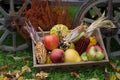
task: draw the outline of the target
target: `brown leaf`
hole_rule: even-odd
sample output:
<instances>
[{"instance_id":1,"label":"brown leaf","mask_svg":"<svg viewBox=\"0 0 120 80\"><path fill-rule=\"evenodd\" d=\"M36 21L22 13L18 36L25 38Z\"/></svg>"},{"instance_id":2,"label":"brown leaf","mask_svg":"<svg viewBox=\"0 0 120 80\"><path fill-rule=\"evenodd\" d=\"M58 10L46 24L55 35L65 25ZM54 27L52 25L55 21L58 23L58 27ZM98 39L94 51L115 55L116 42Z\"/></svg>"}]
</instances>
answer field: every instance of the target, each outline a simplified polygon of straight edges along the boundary
<instances>
[{"instance_id":1,"label":"brown leaf","mask_svg":"<svg viewBox=\"0 0 120 80\"><path fill-rule=\"evenodd\" d=\"M115 71L117 67L116 67L115 63L111 62L109 62L111 66Z\"/></svg>"},{"instance_id":2,"label":"brown leaf","mask_svg":"<svg viewBox=\"0 0 120 80\"><path fill-rule=\"evenodd\" d=\"M0 66L0 70L2 70L9 67L11 65L7 64L6 65Z\"/></svg>"},{"instance_id":3,"label":"brown leaf","mask_svg":"<svg viewBox=\"0 0 120 80\"><path fill-rule=\"evenodd\" d=\"M118 79L120 80L120 73L116 72L116 74L115 74Z\"/></svg>"},{"instance_id":4,"label":"brown leaf","mask_svg":"<svg viewBox=\"0 0 120 80\"><path fill-rule=\"evenodd\" d=\"M3 75L8 73L8 71L0 71L0 76L2 74Z\"/></svg>"},{"instance_id":5,"label":"brown leaf","mask_svg":"<svg viewBox=\"0 0 120 80\"><path fill-rule=\"evenodd\" d=\"M80 78L80 75L79 74L75 72L71 72L71 74L70 72L71 76L73 76L77 78Z\"/></svg>"},{"instance_id":6,"label":"brown leaf","mask_svg":"<svg viewBox=\"0 0 120 80\"><path fill-rule=\"evenodd\" d=\"M116 80L116 75L114 73L110 78L110 80Z\"/></svg>"}]
</instances>

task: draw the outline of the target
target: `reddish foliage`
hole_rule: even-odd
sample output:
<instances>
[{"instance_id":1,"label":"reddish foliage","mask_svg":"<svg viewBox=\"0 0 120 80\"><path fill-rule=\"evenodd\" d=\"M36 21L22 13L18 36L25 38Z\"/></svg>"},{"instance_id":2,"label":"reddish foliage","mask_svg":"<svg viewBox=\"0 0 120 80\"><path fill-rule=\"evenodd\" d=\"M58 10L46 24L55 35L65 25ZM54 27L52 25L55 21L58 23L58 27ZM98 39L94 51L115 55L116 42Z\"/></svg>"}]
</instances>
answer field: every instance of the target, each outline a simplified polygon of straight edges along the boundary
<instances>
[{"instance_id":1,"label":"reddish foliage","mask_svg":"<svg viewBox=\"0 0 120 80\"><path fill-rule=\"evenodd\" d=\"M68 6L62 7L61 0L59 0L57 4L58 4L58 6L54 6L56 5L52 2L49 3L48 0L47 0L44 2L41 0L32 0L31 8L30 9L26 11L26 13L25 17L30 20L34 27L35 27L36 31L39 26L44 30L50 30L54 25L59 23L67 25L69 29L73 27L70 27L73 25L71 24L73 23L69 22L68 16L69 18Z\"/></svg>"}]
</instances>

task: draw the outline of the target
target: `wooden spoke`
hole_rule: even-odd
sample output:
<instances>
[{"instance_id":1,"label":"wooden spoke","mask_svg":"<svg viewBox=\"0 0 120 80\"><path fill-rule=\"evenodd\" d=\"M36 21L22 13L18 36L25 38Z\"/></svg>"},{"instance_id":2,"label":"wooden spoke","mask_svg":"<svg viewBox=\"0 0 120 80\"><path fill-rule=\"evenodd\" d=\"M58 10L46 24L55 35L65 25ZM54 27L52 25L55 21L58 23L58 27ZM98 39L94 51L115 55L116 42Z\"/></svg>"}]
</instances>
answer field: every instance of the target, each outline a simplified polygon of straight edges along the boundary
<instances>
[{"instance_id":1,"label":"wooden spoke","mask_svg":"<svg viewBox=\"0 0 120 80\"><path fill-rule=\"evenodd\" d=\"M8 35L10 33L7 29L3 34L0 39L0 44L2 44L2 43Z\"/></svg>"},{"instance_id":2,"label":"wooden spoke","mask_svg":"<svg viewBox=\"0 0 120 80\"><path fill-rule=\"evenodd\" d=\"M120 40L118 35L115 35L114 38L118 43L120 46Z\"/></svg>"},{"instance_id":3,"label":"wooden spoke","mask_svg":"<svg viewBox=\"0 0 120 80\"><path fill-rule=\"evenodd\" d=\"M9 11L10 15L14 15L15 11L14 10L14 0L10 0L10 13Z\"/></svg>"},{"instance_id":4,"label":"wooden spoke","mask_svg":"<svg viewBox=\"0 0 120 80\"><path fill-rule=\"evenodd\" d=\"M5 21L4 18L0 18L0 23L3 25Z\"/></svg>"},{"instance_id":5,"label":"wooden spoke","mask_svg":"<svg viewBox=\"0 0 120 80\"><path fill-rule=\"evenodd\" d=\"M0 5L0 12L3 14L1 15L7 16L8 14Z\"/></svg>"},{"instance_id":6,"label":"wooden spoke","mask_svg":"<svg viewBox=\"0 0 120 80\"><path fill-rule=\"evenodd\" d=\"M84 22L85 20L86 22L91 23L95 21L95 20L88 18L84 18Z\"/></svg>"},{"instance_id":7,"label":"wooden spoke","mask_svg":"<svg viewBox=\"0 0 120 80\"><path fill-rule=\"evenodd\" d=\"M107 37L109 38L106 38L106 48L108 53L112 51L110 49L111 37Z\"/></svg>"},{"instance_id":8,"label":"wooden spoke","mask_svg":"<svg viewBox=\"0 0 120 80\"><path fill-rule=\"evenodd\" d=\"M12 33L12 37L13 47L16 48L17 47L16 44L17 46L16 41L16 32L14 32Z\"/></svg>"},{"instance_id":9,"label":"wooden spoke","mask_svg":"<svg viewBox=\"0 0 120 80\"><path fill-rule=\"evenodd\" d=\"M93 8L96 12L99 17L103 14L101 12L100 9L95 6Z\"/></svg>"},{"instance_id":10,"label":"wooden spoke","mask_svg":"<svg viewBox=\"0 0 120 80\"><path fill-rule=\"evenodd\" d=\"M28 47L28 44L26 43L24 44L23 44L17 47L16 49L17 51L22 50Z\"/></svg>"}]
</instances>

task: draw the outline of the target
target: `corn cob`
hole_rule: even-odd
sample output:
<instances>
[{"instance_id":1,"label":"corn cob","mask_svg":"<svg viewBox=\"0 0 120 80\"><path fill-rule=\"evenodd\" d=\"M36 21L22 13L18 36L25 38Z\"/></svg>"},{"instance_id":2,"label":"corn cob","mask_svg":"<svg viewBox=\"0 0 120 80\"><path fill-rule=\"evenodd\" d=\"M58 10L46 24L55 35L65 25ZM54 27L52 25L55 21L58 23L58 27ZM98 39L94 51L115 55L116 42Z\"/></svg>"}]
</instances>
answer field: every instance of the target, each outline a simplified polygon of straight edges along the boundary
<instances>
[{"instance_id":1,"label":"corn cob","mask_svg":"<svg viewBox=\"0 0 120 80\"><path fill-rule=\"evenodd\" d=\"M80 40L79 38L79 41L75 44L75 48L79 53L80 54L86 51L86 50L88 46L90 41L89 38L87 38L83 36Z\"/></svg>"}]
</instances>

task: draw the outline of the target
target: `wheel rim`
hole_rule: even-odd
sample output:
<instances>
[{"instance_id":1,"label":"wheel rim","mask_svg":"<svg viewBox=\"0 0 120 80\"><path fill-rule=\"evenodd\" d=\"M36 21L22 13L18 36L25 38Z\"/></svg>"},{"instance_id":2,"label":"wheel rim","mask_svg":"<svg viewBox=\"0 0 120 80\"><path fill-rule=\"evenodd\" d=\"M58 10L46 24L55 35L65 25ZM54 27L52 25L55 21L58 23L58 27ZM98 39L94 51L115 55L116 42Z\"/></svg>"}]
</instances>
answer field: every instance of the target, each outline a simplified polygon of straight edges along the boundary
<instances>
[{"instance_id":1,"label":"wheel rim","mask_svg":"<svg viewBox=\"0 0 120 80\"><path fill-rule=\"evenodd\" d=\"M89 1L84 4L83 5L79 10L75 18L75 22L74 20L75 25L74 26L80 25L79 24L83 21L89 23L91 23L96 20L93 18L89 18L85 15L88 14L89 10L92 9L95 11L96 11L97 17L100 17L102 14L101 10L99 6L100 5L102 5L106 7L105 5L107 5L107 1L109 0L96 0L98 1L94 0L87 0ZM111 45L110 44L112 41L113 38L117 43L117 45L118 43L120 47L120 11L116 11L118 12L116 14L115 13L115 10L114 13L115 14L114 17L113 19L117 24L116 25L118 26L117 29L114 30L114 34L108 35L110 36L103 34L102 35L104 42L106 39L105 46L106 44L106 49L109 54L109 52L113 52L111 49ZM120 1L118 0L113 0L114 5L115 4L120 3ZM120 6L117 7L119 10L120 10L120 7L119 9ZM119 48L118 49L119 51Z\"/></svg>"},{"instance_id":2,"label":"wheel rim","mask_svg":"<svg viewBox=\"0 0 120 80\"><path fill-rule=\"evenodd\" d=\"M10 0L9 4L10 6L9 12L5 11L3 7L1 5L0 8L0 12L2 16L0 19L0 30L1 34L0 39L0 50L7 51L15 51L22 50L28 48L28 42L27 44L25 40L24 39L23 43L19 44L17 44L18 42L17 41L18 37L17 36L19 35L16 30L15 27L15 25L13 23L13 19L14 17L18 17L18 11L22 9L21 8L17 11L15 11L14 0ZM7 38L9 38L10 35L11 37L11 39L12 41L8 43L11 43L11 45L5 44L4 43ZM29 0L28 1L25 3L29 3ZM23 39L21 36L20 40L22 38Z\"/></svg>"}]
</instances>

